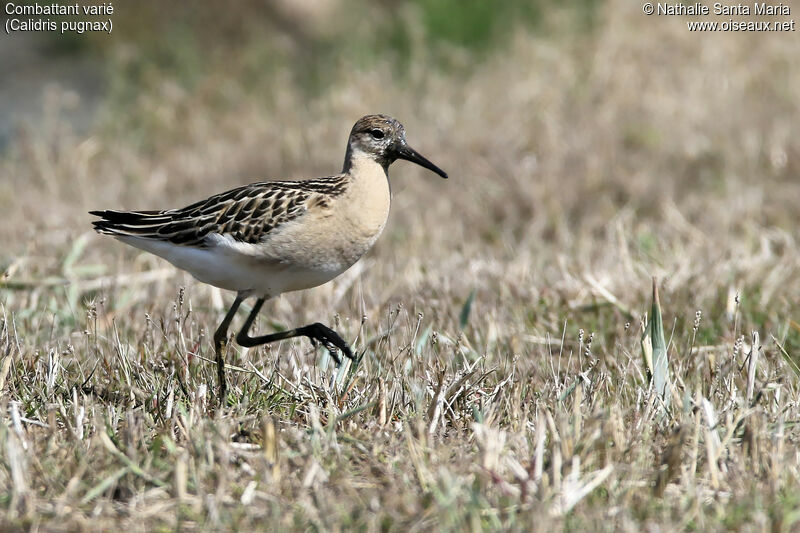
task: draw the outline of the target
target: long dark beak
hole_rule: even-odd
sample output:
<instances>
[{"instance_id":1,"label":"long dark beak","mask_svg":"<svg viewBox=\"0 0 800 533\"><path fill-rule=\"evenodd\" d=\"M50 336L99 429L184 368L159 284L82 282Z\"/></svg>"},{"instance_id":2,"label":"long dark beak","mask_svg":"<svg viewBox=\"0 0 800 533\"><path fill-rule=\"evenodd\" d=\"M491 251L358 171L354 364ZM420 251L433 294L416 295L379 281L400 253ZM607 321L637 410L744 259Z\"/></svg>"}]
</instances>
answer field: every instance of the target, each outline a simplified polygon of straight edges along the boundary
<instances>
[{"instance_id":1,"label":"long dark beak","mask_svg":"<svg viewBox=\"0 0 800 533\"><path fill-rule=\"evenodd\" d=\"M398 158L413 162L441 176L442 178L447 179L448 175L441 169L434 164L415 150L407 145L404 145L398 148L396 153Z\"/></svg>"}]
</instances>

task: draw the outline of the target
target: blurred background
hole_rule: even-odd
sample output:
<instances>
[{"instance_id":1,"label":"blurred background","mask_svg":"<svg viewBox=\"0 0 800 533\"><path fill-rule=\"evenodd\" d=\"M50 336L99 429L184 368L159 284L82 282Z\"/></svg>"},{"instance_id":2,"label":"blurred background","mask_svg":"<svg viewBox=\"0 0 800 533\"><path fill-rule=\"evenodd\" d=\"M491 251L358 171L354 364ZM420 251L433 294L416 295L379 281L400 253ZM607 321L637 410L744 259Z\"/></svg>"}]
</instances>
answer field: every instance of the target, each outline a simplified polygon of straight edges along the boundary
<instances>
[{"instance_id":1,"label":"blurred background","mask_svg":"<svg viewBox=\"0 0 800 533\"><path fill-rule=\"evenodd\" d=\"M509 331L559 332L565 312L612 296L616 303L605 320L623 321L614 309L644 309L651 274L664 278L667 291L691 323L696 308L728 308L736 291L755 302L753 320L770 328L798 308L797 222L800 217L799 137L796 133L800 71L795 67L800 45L795 33L689 33L684 17L644 17L640 6L626 1L461 0L366 1L362 0L242 1L231 7L214 2L169 3L149 0L115 4L113 34L11 34L0 41L0 65L6 74L0 90L0 262L6 283L37 287L47 279L81 280L166 267L165 263L91 234L89 208L153 209L177 207L234 186L263 179L328 175L340 171L349 128L364 113L388 113L405 123L410 143L451 175L446 183L402 161L392 168L394 204L387 230L360 272L365 286L336 310L382 309L398 300L428 308L447 325L472 289L482 316ZM56 291L39 302L27 293L13 293L11 305L22 311L36 305L60 308L64 295ZM141 289L174 293L175 279Z\"/></svg>"}]
</instances>

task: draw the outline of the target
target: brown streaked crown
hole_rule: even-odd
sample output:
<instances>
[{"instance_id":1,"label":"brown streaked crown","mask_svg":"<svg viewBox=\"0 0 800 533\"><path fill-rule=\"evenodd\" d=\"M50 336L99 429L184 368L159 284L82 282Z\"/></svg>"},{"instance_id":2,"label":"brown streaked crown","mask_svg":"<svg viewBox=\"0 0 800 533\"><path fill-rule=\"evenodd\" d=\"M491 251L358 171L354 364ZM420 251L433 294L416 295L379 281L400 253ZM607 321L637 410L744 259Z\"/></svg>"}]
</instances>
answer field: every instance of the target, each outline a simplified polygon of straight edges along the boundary
<instances>
[{"instance_id":1,"label":"brown streaked crown","mask_svg":"<svg viewBox=\"0 0 800 533\"><path fill-rule=\"evenodd\" d=\"M358 133L370 133L374 130L379 130L385 133L401 136L405 136L404 127L395 119L387 115L381 114L375 114L373 115L367 115L359 119L354 125L351 131L352 136Z\"/></svg>"}]
</instances>

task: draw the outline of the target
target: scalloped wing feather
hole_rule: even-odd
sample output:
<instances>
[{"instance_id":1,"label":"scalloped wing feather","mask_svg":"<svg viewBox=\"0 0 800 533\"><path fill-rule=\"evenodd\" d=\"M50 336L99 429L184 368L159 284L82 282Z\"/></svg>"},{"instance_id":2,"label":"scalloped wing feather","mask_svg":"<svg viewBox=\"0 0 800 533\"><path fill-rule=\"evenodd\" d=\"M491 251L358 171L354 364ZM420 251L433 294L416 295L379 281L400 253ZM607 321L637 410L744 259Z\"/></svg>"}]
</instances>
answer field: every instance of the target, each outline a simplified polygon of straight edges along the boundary
<instances>
[{"instance_id":1,"label":"scalloped wing feather","mask_svg":"<svg viewBox=\"0 0 800 533\"><path fill-rule=\"evenodd\" d=\"M168 242L177 245L203 248L209 245L208 237L212 234L228 236L239 242L253 244L260 242L279 226L302 216L308 211L327 207L329 198L342 194L347 187L346 175L338 175L313 180L260 182L229 190L183 208L163 211L94 211L90 213L102 218L93 222L96 231L118 237L131 237Z\"/></svg>"}]
</instances>

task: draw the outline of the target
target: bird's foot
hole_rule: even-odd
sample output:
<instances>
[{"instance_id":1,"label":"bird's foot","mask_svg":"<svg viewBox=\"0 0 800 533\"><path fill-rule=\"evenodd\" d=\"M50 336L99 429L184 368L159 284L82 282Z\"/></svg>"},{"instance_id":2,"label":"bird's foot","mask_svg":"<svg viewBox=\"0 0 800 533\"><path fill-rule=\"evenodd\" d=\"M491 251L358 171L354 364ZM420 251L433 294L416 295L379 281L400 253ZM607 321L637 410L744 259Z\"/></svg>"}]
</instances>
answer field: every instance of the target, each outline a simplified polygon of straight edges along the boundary
<instances>
[{"instance_id":1,"label":"bird's foot","mask_svg":"<svg viewBox=\"0 0 800 533\"><path fill-rule=\"evenodd\" d=\"M353 352L349 346L335 331L321 323L314 323L304 328L304 334L311 340L312 344L321 343L329 352L337 365L341 365L342 361L337 352L340 351L350 360L354 360Z\"/></svg>"}]
</instances>

